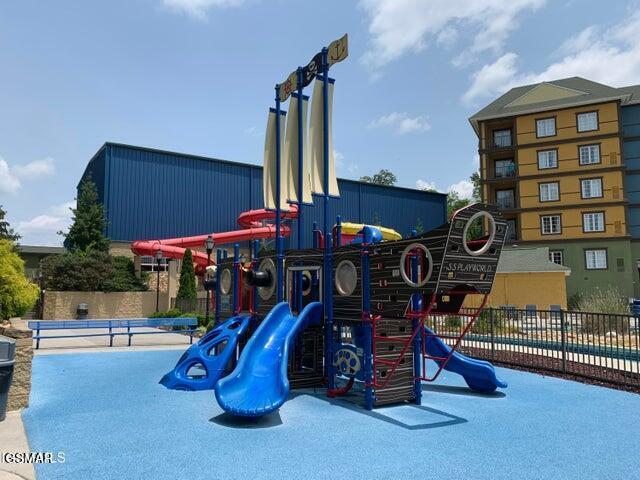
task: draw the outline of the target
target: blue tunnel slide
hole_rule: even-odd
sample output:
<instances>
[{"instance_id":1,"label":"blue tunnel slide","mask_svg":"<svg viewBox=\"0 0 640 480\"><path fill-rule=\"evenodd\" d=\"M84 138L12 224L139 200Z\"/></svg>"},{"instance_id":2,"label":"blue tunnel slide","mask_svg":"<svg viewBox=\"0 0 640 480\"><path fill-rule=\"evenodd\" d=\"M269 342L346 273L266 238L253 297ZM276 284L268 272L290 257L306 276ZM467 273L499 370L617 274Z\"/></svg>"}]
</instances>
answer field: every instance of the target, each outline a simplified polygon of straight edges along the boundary
<instances>
[{"instance_id":1,"label":"blue tunnel slide","mask_svg":"<svg viewBox=\"0 0 640 480\"><path fill-rule=\"evenodd\" d=\"M494 366L489 362L468 357L455 351L443 369L461 375L471 389L481 392L492 392L499 388L507 388L507 383L497 377ZM428 336L426 342L426 348L427 352L430 356L441 357L447 357L452 349L438 337ZM425 326L425 334L429 335L433 335L433 331Z\"/></svg>"}]
</instances>

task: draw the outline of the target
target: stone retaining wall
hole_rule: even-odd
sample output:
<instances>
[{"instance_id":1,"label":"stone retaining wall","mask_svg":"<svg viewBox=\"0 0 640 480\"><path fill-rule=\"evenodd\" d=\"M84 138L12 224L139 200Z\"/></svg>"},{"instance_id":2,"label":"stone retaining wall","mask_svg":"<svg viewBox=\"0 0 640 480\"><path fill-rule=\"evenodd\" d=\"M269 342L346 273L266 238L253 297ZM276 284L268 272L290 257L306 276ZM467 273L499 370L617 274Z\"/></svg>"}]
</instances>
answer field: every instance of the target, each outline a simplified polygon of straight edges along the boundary
<instances>
[{"instance_id":1,"label":"stone retaining wall","mask_svg":"<svg viewBox=\"0 0 640 480\"><path fill-rule=\"evenodd\" d=\"M108 318L138 318L145 317L156 311L156 292L152 291L142 292L113 292L109 293L99 292L67 292L45 291L44 296L43 320L76 319L77 315L76 310L79 303L87 303L89 307L89 318L93 319ZM160 310L166 310L168 306L167 293L160 292Z\"/></svg>"},{"instance_id":2,"label":"stone retaining wall","mask_svg":"<svg viewBox=\"0 0 640 480\"><path fill-rule=\"evenodd\" d=\"M31 385L31 375L33 352L32 332L19 321L12 321L11 327L0 327L0 335L15 339L16 343L15 362L12 383L9 391L8 406L8 411L17 410L28 407Z\"/></svg>"}]
</instances>

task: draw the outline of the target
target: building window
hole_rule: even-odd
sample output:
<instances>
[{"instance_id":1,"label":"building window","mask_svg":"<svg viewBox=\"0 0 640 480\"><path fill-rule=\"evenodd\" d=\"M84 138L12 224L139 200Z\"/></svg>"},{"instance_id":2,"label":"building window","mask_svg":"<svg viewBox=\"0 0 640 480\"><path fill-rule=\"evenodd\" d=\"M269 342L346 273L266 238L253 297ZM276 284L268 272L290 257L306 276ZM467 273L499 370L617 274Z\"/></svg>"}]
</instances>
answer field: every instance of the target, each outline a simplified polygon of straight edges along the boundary
<instances>
[{"instance_id":1,"label":"building window","mask_svg":"<svg viewBox=\"0 0 640 480\"><path fill-rule=\"evenodd\" d=\"M585 179L581 180L581 195L583 199L595 198L599 198L603 197L602 183L602 179L598 178L592 179Z\"/></svg>"},{"instance_id":2,"label":"building window","mask_svg":"<svg viewBox=\"0 0 640 480\"><path fill-rule=\"evenodd\" d=\"M150 272L159 271L166 271L168 263L166 258L162 258L158 264L157 260L152 256L140 256L140 266L142 271L152 271Z\"/></svg>"},{"instance_id":3,"label":"building window","mask_svg":"<svg viewBox=\"0 0 640 480\"><path fill-rule=\"evenodd\" d=\"M583 232L605 232L604 213L602 212L591 212L589 213L583 213Z\"/></svg>"},{"instance_id":4,"label":"building window","mask_svg":"<svg viewBox=\"0 0 640 480\"><path fill-rule=\"evenodd\" d=\"M511 136L511 129L505 129L503 130L495 130L493 133L494 146L499 147L507 147L512 145Z\"/></svg>"},{"instance_id":5,"label":"building window","mask_svg":"<svg viewBox=\"0 0 640 480\"><path fill-rule=\"evenodd\" d=\"M541 216L541 231L543 235L561 234L561 219L560 215L549 215L547 216Z\"/></svg>"},{"instance_id":6,"label":"building window","mask_svg":"<svg viewBox=\"0 0 640 480\"><path fill-rule=\"evenodd\" d=\"M536 127L537 137L547 137L556 135L556 122L555 118L547 118L545 119L540 119L536 121Z\"/></svg>"},{"instance_id":7,"label":"building window","mask_svg":"<svg viewBox=\"0 0 640 480\"><path fill-rule=\"evenodd\" d=\"M549 253L549 260L554 263L559 265L563 265L563 252L560 250L550 250Z\"/></svg>"},{"instance_id":8,"label":"building window","mask_svg":"<svg viewBox=\"0 0 640 480\"><path fill-rule=\"evenodd\" d=\"M597 112L588 112L584 113L579 113L577 116L577 128L578 132L586 132L591 131L598 130L598 117Z\"/></svg>"},{"instance_id":9,"label":"building window","mask_svg":"<svg viewBox=\"0 0 640 480\"><path fill-rule=\"evenodd\" d=\"M499 207L504 209L515 208L515 199L514 190L496 190L496 202Z\"/></svg>"},{"instance_id":10,"label":"building window","mask_svg":"<svg viewBox=\"0 0 640 480\"><path fill-rule=\"evenodd\" d=\"M607 269L607 253L605 249L591 249L589 250L585 250L585 257L586 269L591 270L598 270Z\"/></svg>"},{"instance_id":11,"label":"building window","mask_svg":"<svg viewBox=\"0 0 640 480\"><path fill-rule=\"evenodd\" d=\"M579 147L579 161L580 165L584 165L597 164L601 162L600 147L599 145L584 145Z\"/></svg>"},{"instance_id":12,"label":"building window","mask_svg":"<svg viewBox=\"0 0 640 480\"><path fill-rule=\"evenodd\" d=\"M537 155L538 157L538 168L543 169L556 168L558 165L557 150L548 150L538 151Z\"/></svg>"},{"instance_id":13,"label":"building window","mask_svg":"<svg viewBox=\"0 0 640 480\"><path fill-rule=\"evenodd\" d=\"M517 227L516 220L514 219L507 219L507 228L506 237L507 241L517 241Z\"/></svg>"},{"instance_id":14,"label":"building window","mask_svg":"<svg viewBox=\"0 0 640 480\"><path fill-rule=\"evenodd\" d=\"M495 178L506 178L515 177L515 163L511 158L506 160L495 160Z\"/></svg>"},{"instance_id":15,"label":"building window","mask_svg":"<svg viewBox=\"0 0 640 480\"><path fill-rule=\"evenodd\" d=\"M539 184L539 196L540 202L544 202L555 201L559 200L559 182L552 182L550 183L543 183Z\"/></svg>"}]
</instances>

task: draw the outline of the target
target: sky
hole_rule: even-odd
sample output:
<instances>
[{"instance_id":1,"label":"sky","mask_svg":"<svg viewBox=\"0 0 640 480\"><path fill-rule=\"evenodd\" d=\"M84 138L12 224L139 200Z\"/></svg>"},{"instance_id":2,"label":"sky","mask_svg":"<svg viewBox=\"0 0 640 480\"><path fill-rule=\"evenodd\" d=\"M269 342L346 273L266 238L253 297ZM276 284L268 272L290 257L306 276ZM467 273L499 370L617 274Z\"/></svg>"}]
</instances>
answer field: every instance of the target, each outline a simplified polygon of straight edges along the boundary
<instances>
[{"instance_id":1,"label":"sky","mask_svg":"<svg viewBox=\"0 0 640 480\"><path fill-rule=\"evenodd\" d=\"M274 86L333 40L349 33L349 58L331 68L335 80L333 134L338 176L356 179L385 168L395 173L401 186L452 191L470 197L472 187L467 178L478 168L477 140L467 118L513 86L578 75L614 86L640 84L640 5L638 1L560 0L325 0L318 2L286 0L164 0L54 1L0 1L0 200L13 227L23 236L22 244L61 245L57 231L67 228L78 182L89 160L106 140L261 165L268 108L273 105Z\"/></svg>"}]
</instances>

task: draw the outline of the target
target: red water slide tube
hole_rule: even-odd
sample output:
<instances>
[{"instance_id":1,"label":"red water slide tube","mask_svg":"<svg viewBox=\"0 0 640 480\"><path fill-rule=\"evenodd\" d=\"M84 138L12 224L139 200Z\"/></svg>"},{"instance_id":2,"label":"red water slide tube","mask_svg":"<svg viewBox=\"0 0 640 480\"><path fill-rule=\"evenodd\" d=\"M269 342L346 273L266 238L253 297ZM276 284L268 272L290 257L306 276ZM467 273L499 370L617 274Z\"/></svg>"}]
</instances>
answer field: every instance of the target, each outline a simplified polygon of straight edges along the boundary
<instances>
[{"instance_id":1,"label":"red water slide tube","mask_svg":"<svg viewBox=\"0 0 640 480\"><path fill-rule=\"evenodd\" d=\"M182 259L187 248L202 248L207 238L210 234L216 245L232 243L257 239L274 238L276 233L274 224L263 224L264 221L270 221L275 219L275 212L262 209L244 211L238 218L238 224L243 229L228 232L205 234L196 236L156 240L140 240L132 242L131 249L136 255L147 256L155 256L156 250L161 250L165 258ZM192 251L193 258L198 273L202 273L207 265L207 257L204 252ZM291 210L281 213L282 220L297 218L297 205L291 205ZM281 235L285 237L291 235L289 226L282 224ZM215 259L211 259L213 264Z\"/></svg>"}]
</instances>

